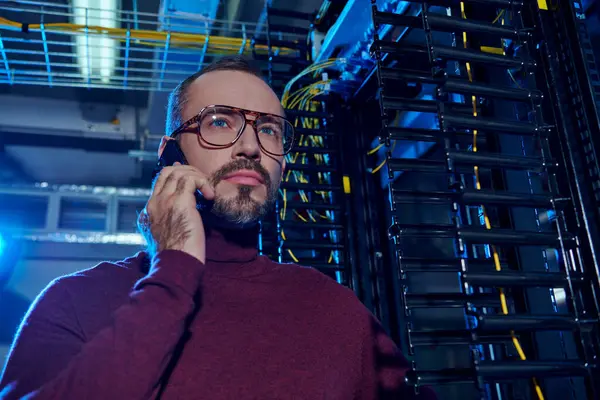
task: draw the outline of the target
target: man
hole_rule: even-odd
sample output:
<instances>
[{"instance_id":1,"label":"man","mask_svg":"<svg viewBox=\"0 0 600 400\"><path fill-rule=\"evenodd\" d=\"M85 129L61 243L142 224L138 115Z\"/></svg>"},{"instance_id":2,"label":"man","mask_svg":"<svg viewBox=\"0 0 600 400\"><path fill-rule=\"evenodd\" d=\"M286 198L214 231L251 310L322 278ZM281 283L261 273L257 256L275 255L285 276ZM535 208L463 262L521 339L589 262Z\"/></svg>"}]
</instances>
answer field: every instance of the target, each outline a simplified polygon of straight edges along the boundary
<instances>
[{"instance_id":1,"label":"man","mask_svg":"<svg viewBox=\"0 0 600 400\"><path fill-rule=\"evenodd\" d=\"M57 279L40 295L23 321L0 381L5 398L50 399L337 399L414 398L414 390L403 384L408 365L374 318L350 291L314 269L274 262L257 254L258 227L256 222L268 212L273 203L286 166L284 156L293 143L293 129L285 119L277 96L245 60L227 57L185 80L171 95L166 129L174 133L162 140L158 154L177 141L188 163L165 167L156 180L140 224L151 248L119 263L103 263L91 269ZM206 211L197 212L196 190L214 205ZM422 388L422 398L433 396Z\"/></svg>"}]
</instances>

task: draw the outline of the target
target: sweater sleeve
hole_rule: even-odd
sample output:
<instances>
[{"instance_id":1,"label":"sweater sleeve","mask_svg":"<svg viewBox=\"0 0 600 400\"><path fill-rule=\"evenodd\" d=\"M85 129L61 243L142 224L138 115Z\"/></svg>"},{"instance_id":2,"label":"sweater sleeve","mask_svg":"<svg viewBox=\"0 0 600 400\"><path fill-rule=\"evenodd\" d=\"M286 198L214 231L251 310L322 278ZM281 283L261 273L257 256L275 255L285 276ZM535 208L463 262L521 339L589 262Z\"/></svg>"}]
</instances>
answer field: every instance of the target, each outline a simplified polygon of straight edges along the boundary
<instances>
[{"instance_id":1,"label":"sweater sleeve","mask_svg":"<svg viewBox=\"0 0 600 400\"><path fill-rule=\"evenodd\" d=\"M24 397L28 399L148 399L156 389L175 348L186 328L186 318L191 315L195 307L194 297L199 287L205 266L197 259L183 252L169 250L158 253L153 260L149 273L135 284L130 293L128 301L114 312L111 323L86 341L79 325L75 311L76 304L71 301L68 290L69 278L59 279L51 284L36 300L23 321L12 348L0 380L0 398L8 400Z\"/></svg>"},{"instance_id":2,"label":"sweater sleeve","mask_svg":"<svg viewBox=\"0 0 600 400\"><path fill-rule=\"evenodd\" d=\"M418 396L412 387L405 384L405 376L410 367L409 363L392 340L385 332L378 320L372 314L368 313L367 322L364 326L362 360L362 371L363 383L361 389L361 400L372 400L376 399L385 400L397 399L408 400L437 400L436 395L430 387L420 387Z\"/></svg>"}]
</instances>

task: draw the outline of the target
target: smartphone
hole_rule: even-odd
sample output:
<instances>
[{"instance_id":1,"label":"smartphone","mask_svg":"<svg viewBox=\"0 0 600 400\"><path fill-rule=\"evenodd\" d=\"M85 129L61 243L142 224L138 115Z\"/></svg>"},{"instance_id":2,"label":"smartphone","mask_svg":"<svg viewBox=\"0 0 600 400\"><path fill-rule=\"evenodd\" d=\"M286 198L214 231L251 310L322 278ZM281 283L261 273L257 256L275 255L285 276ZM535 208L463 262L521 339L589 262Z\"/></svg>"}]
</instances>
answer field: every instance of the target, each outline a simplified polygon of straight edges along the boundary
<instances>
[{"instance_id":1,"label":"smartphone","mask_svg":"<svg viewBox=\"0 0 600 400\"><path fill-rule=\"evenodd\" d=\"M178 162L184 165L188 164L182 151L177 141L175 140L168 140L163 151L153 174L153 181L163 168L167 166L171 166ZM200 190L197 190L195 194L196 202L196 208L200 211L206 211L211 209L213 202L206 199L202 194Z\"/></svg>"}]
</instances>

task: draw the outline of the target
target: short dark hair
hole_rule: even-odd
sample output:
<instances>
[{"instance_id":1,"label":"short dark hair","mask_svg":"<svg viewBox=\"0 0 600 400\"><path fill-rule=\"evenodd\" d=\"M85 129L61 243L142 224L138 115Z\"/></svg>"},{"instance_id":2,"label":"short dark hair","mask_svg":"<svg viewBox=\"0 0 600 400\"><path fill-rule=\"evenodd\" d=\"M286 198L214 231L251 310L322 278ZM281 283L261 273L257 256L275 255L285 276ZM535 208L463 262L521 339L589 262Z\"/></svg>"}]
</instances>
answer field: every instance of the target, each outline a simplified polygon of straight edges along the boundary
<instances>
[{"instance_id":1,"label":"short dark hair","mask_svg":"<svg viewBox=\"0 0 600 400\"><path fill-rule=\"evenodd\" d=\"M207 73L215 71L238 71L247 73L263 79L265 79L255 62L243 56L236 55L234 56L225 56L206 66L200 70L189 76L179 84L170 94L167 107L166 126L166 134L169 135L183 123L182 116L182 111L187 99L187 92L191 84L199 77Z\"/></svg>"}]
</instances>

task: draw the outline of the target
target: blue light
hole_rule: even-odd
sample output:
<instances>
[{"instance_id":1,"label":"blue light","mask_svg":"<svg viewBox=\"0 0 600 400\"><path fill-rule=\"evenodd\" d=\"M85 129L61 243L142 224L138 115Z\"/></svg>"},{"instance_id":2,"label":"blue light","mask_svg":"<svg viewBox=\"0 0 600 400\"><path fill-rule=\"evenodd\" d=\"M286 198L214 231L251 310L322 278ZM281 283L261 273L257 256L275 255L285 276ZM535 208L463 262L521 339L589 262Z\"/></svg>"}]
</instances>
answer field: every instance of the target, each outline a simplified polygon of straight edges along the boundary
<instances>
[{"instance_id":1,"label":"blue light","mask_svg":"<svg viewBox=\"0 0 600 400\"><path fill-rule=\"evenodd\" d=\"M13 240L12 235L5 231L0 231L0 292L2 292L3 288L10 278L20 257L20 241Z\"/></svg>"}]
</instances>

